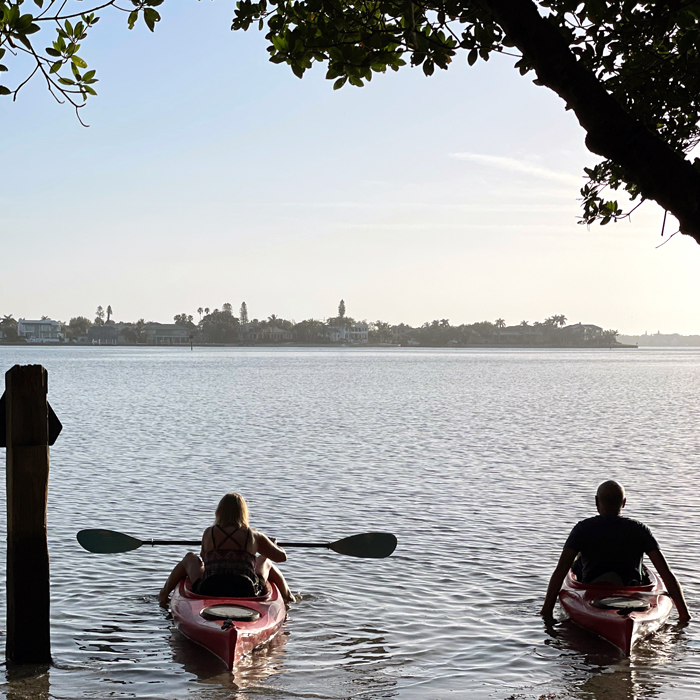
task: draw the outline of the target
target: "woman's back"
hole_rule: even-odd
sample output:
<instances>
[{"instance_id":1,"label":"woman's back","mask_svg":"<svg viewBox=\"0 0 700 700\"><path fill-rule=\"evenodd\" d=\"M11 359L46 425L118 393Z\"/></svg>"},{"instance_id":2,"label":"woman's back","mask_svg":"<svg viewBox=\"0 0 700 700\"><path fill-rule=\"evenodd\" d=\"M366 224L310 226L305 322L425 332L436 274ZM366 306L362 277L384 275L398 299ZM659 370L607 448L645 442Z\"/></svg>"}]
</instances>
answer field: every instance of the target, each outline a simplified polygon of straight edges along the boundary
<instances>
[{"instance_id":1,"label":"woman's back","mask_svg":"<svg viewBox=\"0 0 700 700\"><path fill-rule=\"evenodd\" d=\"M204 563L204 572L197 587L198 591L221 595L261 595L264 589L264 583L256 573L255 568L256 559L254 545L254 537L250 528L246 526L224 528L216 524L204 533L202 551L202 559Z\"/></svg>"},{"instance_id":2,"label":"woman's back","mask_svg":"<svg viewBox=\"0 0 700 700\"><path fill-rule=\"evenodd\" d=\"M202 541L202 554L204 559L210 551L237 551L248 554L254 558L256 553L255 538L252 529L246 525L222 527L217 523L205 531Z\"/></svg>"}]
</instances>

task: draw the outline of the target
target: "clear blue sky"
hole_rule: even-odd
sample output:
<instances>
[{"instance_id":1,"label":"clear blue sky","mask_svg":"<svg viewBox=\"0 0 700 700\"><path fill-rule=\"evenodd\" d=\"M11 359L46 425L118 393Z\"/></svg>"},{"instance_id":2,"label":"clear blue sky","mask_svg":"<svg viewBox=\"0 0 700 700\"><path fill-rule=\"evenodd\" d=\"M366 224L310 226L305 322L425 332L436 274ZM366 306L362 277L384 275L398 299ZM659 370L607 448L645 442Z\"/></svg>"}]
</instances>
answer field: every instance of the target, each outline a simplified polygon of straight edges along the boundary
<instances>
[{"instance_id":1,"label":"clear blue sky","mask_svg":"<svg viewBox=\"0 0 700 700\"><path fill-rule=\"evenodd\" d=\"M341 297L353 317L416 324L439 317L458 323L503 317L509 323L540 320L554 313L631 333L650 331L700 333L696 301L700 296L700 247L680 234L659 250L662 211L650 203L634 214L631 222L588 229L577 224L582 167L597 162L584 148L582 129L556 96L519 75L505 56L469 68L462 54L448 71L426 78L415 68L376 77L368 87L333 90L320 65L299 81L288 67L269 64L261 32L231 33L232 4L218 1L163 4L163 19L152 36L142 25L129 33L124 15L106 13L80 53L98 73L97 95L82 112L90 127L82 128L69 108L56 105L38 79L24 89L16 103L1 100L3 169L0 191L0 313L20 317L93 315L97 304L113 307L116 320L171 320L174 314L246 300L252 317L321 318L335 314Z\"/></svg>"}]
</instances>

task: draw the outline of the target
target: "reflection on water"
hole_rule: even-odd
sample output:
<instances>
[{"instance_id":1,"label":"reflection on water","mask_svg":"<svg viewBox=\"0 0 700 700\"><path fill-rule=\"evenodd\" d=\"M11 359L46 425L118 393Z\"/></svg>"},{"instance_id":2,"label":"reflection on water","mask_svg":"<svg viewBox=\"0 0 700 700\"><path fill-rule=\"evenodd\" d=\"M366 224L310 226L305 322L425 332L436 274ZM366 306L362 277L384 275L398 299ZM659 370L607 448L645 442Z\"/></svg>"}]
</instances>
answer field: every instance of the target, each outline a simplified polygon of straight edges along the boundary
<instances>
[{"instance_id":1,"label":"reflection on water","mask_svg":"<svg viewBox=\"0 0 700 700\"><path fill-rule=\"evenodd\" d=\"M685 628L669 624L654 635L636 644L629 659L611 644L567 620L545 630L550 638L545 641L548 646L559 651L557 662L563 666L563 672L571 676L567 687L573 697L589 700L650 700L663 694L665 682L665 668L674 662L674 657L682 648Z\"/></svg>"},{"instance_id":2,"label":"reflection on water","mask_svg":"<svg viewBox=\"0 0 700 700\"><path fill-rule=\"evenodd\" d=\"M188 639L174 628L168 641L173 655L173 662L181 665L186 672L194 676L203 684L234 691L250 691L256 688L260 688L267 679L284 671L283 660L288 634L284 629L264 645L239 661L232 674L223 662L204 648Z\"/></svg>"},{"instance_id":3,"label":"reflection on water","mask_svg":"<svg viewBox=\"0 0 700 700\"><path fill-rule=\"evenodd\" d=\"M667 350L626 352L494 350L227 348L216 349L0 348L0 371L16 363L41 363L50 370L51 404L65 427L52 452L48 516L52 577L52 650L55 666L22 678L5 671L4 697L62 700L137 698L216 700L307 697L316 700L374 699L567 700L682 700L693 698L700 683L700 629L670 627L638 647L629 662L603 642L565 623L547 635L538 613L547 582L570 527L593 512L593 489L605 478L617 478L628 487L627 512L650 525L688 594L690 610L700 610L700 543L697 537L700 438L695 407L700 377L700 352ZM156 601L157 590L186 547L146 547L117 556L92 555L79 548L74 533L87 527L115 529L143 539L193 539L209 524L222 493L241 489L250 504L252 525L283 541L330 541L369 530L394 531L400 544L394 556L385 560L364 560L316 550L292 550L283 568L293 590L304 594L272 645L253 654L234 674L223 673L216 658L180 637ZM4 598L4 557L0 552L0 598ZM0 510L6 506L0 482Z\"/></svg>"},{"instance_id":4,"label":"reflection on water","mask_svg":"<svg viewBox=\"0 0 700 700\"><path fill-rule=\"evenodd\" d=\"M0 686L0 691L4 692L6 700L49 700L50 683L49 678L50 668L44 665L38 665L17 666L10 664L6 670L6 683Z\"/></svg>"}]
</instances>

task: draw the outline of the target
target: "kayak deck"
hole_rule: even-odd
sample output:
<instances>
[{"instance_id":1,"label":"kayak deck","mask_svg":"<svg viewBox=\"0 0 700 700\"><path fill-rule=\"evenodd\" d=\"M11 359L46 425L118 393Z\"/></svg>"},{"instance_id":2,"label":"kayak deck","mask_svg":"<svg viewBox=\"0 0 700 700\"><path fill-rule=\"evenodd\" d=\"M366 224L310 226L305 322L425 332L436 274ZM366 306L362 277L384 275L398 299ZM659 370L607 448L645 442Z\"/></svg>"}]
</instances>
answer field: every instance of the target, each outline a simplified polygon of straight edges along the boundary
<instances>
[{"instance_id":1,"label":"kayak deck","mask_svg":"<svg viewBox=\"0 0 700 700\"><path fill-rule=\"evenodd\" d=\"M266 595L253 598L236 598L204 596L193 593L188 579L181 580L172 595L170 607L176 626L183 635L204 647L223 661L229 670L233 669L239 659L270 640L279 630L286 618L286 607L277 587L268 581Z\"/></svg>"},{"instance_id":2,"label":"kayak deck","mask_svg":"<svg viewBox=\"0 0 700 700\"><path fill-rule=\"evenodd\" d=\"M652 571L648 570L650 584L635 586L620 586L605 584L585 584L578 581L570 570L567 575L559 595L561 605L573 622L605 639L617 647L628 657L637 641L654 633L664 624L670 613L673 605L660 580Z\"/></svg>"}]
</instances>

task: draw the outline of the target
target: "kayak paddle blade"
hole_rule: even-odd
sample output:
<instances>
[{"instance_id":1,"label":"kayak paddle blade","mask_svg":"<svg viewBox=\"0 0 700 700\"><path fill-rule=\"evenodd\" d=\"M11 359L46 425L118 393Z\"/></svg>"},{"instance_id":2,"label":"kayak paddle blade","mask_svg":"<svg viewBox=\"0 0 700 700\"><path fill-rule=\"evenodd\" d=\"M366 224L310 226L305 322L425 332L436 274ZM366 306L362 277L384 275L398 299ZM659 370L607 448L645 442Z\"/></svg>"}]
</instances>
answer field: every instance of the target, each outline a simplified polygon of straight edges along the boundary
<instances>
[{"instance_id":1,"label":"kayak paddle blade","mask_svg":"<svg viewBox=\"0 0 700 700\"><path fill-rule=\"evenodd\" d=\"M329 544L328 547L335 552L346 555L365 558L384 558L390 556L396 548L397 544L397 538L392 533L374 532L355 535L345 538Z\"/></svg>"},{"instance_id":2,"label":"kayak paddle blade","mask_svg":"<svg viewBox=\"0 0 700 700\"><path fill-rule=\"evenodd\" d=\"M86 529L77 533L77 539L81 546L88 551L95 553L120 553L130 551L139 548L143 543L142 541L119 532L101 529Z\"/></svg>"}]
</instances>

